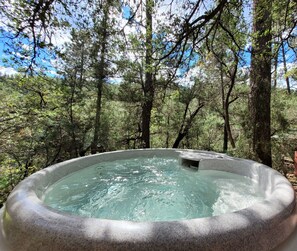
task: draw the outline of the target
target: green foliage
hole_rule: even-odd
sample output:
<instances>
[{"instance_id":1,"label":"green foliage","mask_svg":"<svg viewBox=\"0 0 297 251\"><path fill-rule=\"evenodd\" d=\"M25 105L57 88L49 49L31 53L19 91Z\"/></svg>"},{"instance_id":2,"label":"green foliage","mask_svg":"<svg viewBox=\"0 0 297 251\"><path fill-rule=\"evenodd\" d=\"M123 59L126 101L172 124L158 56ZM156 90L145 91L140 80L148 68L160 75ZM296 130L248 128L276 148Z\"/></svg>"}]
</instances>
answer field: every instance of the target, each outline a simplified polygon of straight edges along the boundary
<instances>
[{"instance_id":1,"label":"green foliage","mask_svg":"<svg viewBox=\"0 0 297 251\"><path fill-rule=\"evenodd\" d=\"M274 90L272 97L272 123L273 141L272 147L274 168L282 172L286 175L288 172L287 168L284 164L284 159L293 159L294 150L296 147L297 138L296 134L297 130L297 112L295 108L297 104L297 95L288 95L285 90Z\"/></svg>"},{"instance_id":2,"label":"green foliage","mask_svg":"<svg viewBox=\"0 0 297 251\"><path fill-rule=\"evenodd\" d=\"M9 156L1 155L0 158L2 158L5 160L1 161L0 160L1 165L0 170L1 175L0 178L0 208L6 200L9 194L12 190L24 177L24 167L19 167L15 160L10 158ZM39 169L34 166L30 166L28 170L28 175L32 174L38 170Z\"/></svg>"},{"instance_id":3,"label":"green foliage","mask_svg":"<svg viewBox=\"0 0 297 251\"><path fill-rule=\"evenodd\" d=\"M61 161L84 154L89 154L88 146L92 143L93 121L95 113L95 91L91 81L86 80L81 88L77 89L72 104L70 101L71 87L70 83L57 79L33 77L27 78L18 76L14 78L2 77L0 83L0 113L1 117L0 126L0 146L1 178L0 182L1 204L5 201L8 194L17 183L34 171L54 163ZM152 113L152 147L172 147L183 120L185 104L189 104L190 111L195 110L201 96L205 105L196 117L188 134L179 147L217 151L222 151L223 131L224 122L217 108L217 103L220 99L215 95L215 85L208 84L198 87L174 87L166 90L166 96L163 89L158 89ZM135 148L140 148L140 125L141 103L137 100L129 99L131 93L123 91L123 85L105 85L100 130L100 144L102 151ZM289 95L283 90L274 90L272 98L273 158L275 168L284 172L283 168L283 158L292 156L296 141L297 121L297 115L296 111L297 101L296 95ZM249 89L247 85L238 82L233 93L239 97L230 107L231 124L237 148L228 150L230 155L246 158L252 158L248 115L248 97ZM69 115L72 108L72 121Z\"/></svg>"},{"instance_id":4,"label":"green foliage","mask_svg":"<svg viewBox=\"0 0 297 251\"><path fill-rule=\"evenodd\" d=\"M287 74L283 77L291 77L295 80L297 80L297 67L295 67L293 68L287 72Z\"/></svg>"}]
</instances>

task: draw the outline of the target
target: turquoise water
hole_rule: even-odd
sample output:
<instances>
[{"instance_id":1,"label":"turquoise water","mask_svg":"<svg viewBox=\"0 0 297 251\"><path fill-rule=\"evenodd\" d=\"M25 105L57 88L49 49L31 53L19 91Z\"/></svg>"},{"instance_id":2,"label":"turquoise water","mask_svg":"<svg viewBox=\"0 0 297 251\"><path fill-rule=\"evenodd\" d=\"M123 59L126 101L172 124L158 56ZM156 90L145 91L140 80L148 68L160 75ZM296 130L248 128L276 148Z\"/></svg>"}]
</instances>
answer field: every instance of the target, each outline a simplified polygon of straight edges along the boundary
<instances>
[{"instance_id":1,"label":"turquoise water","mask_svg":"<svg viewBox=\"0 0 297 251\"><path fill-rule=\"evenodd\" d=\"M180 166L177 159L169 158L134 158L136 159L121 160L99 163L69 175L60 180L48 188L43 199L45 204L58 210L86 217L120 220L141 221L168 221L207 217L240 210L264 199L256 182L246 177L226 172L211 170L194 171Z\"/></svg>"}]
</instances>

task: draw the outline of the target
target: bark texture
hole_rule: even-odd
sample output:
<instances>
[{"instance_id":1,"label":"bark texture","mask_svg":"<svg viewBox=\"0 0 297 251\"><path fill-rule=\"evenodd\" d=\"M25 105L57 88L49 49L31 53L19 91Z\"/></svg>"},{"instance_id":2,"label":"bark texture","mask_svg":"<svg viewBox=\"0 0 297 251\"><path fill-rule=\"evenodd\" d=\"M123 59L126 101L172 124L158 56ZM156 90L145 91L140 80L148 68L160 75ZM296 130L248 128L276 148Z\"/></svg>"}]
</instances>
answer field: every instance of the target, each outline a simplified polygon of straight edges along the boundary
<instances>
[{"instance_id":1,"label":"bark texture","mask_svg":"<svg viewBox=\"0 0 297 251\"><path fill-rule=\"evenodd\" d=\"M250 102L250 109L253 147L253 151L257 159L268 166L272 166L271 147L271 112L270 108L271 98L271 41L272 37L271 32L271 14L272 2L268 0L254 0L253 7L254 8L253 15L253 38L252 51L251 72L250 81L251 85Z\"/></svg>"}]
</instances>

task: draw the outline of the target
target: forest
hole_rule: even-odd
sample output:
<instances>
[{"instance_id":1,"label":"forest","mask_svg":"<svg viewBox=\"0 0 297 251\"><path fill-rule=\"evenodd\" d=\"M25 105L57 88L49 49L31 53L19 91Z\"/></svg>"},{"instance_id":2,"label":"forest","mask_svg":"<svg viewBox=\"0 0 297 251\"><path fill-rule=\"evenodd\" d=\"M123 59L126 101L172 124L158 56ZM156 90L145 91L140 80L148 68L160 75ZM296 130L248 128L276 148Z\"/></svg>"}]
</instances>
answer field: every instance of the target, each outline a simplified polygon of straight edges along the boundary
<instances>
[{"instance_id":1,"label":"forest","mask_svg":"<svg viewBox=\"0 0 297 251\"><path fill-rule=\"evenodd\" d=\"M233 156L256 160L287 174L297 143L297 2L292 0L269 1L265 0L179 0L82 0L34 0L30 1L18 0L12 1L0 0L0 49L1 53L0 77L0 208L5 201L9 193L20 181L36 171L64 160L97 153L125 149L154 148L186 148L222 152Z\"/></svg>"}]
</instances>

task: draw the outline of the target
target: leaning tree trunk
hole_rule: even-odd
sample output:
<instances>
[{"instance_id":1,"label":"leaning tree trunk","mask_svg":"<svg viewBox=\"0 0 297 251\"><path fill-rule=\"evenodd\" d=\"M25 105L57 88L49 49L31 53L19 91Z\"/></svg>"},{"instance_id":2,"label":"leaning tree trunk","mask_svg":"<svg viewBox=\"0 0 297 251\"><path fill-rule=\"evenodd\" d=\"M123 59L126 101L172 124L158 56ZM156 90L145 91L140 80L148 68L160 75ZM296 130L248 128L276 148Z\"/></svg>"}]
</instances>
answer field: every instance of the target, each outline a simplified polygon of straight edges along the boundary
<instances>
[{"instance_id":1,"label":"leaning tree trunk","mask_svg":"<svg viewBox=\"0 0 297 251\"><path fill-rule=\"evenodd\" d=\"M236 53L234 53L234 64L233 69L229 71L230 83L229 87L226 94L225 100L223 106L224 110L225 128L227 130L228 140L229 140L232 147L233 148L235 148L235 142L232 134L230 122L229 108L230 104L236 100L237 98L230 100L231 96L231 94L235 86L239 59Z\"/></svg>"},{"instance_id":2,"label":"leaning tree trunk","mask_svg":"<svg viewBox=\"0 0 297 251\"><path fill-rule=\"evenodd\" d=\"M225 93L225 88L223 74L222 68L223 66L222 62L220 66L221 72L221 87L222 103L223 111L224 127L223 152L227 152L228 148L228 142L230 141L232 148L235 148L235 142L233 137L230 123L230 119L229 108L230 104L236 100L238 98L234 98L236 99L230 101L230 98L235 85L236 76L237 72L238 64L238 58L234 52L235 59L234 62L234 69L229 71L228 70L230 80L230 84L228 86L227 93Z\"/></svg>"},{"instance_id":3,"label":"leaning tree trunk","mask_svg":"<svg viewBox=\"0 0 297 251\"><path fill-rule=\"evenodd\" d=\"M203 104L199 104L199 105L195 110L193 113L191 113L188 119L186 119L187 111L188 113L189 104L187 104L185 109L183 121L177 136L173 145L172 148L178 148L180 143L188 134L190 129L191 129L194 119L198 113L200 109L205 105Z\"/></svg>"},{"instance_id":4,"label":"leaning tree trunk","mask_svg":"<svg viewBox=\"0 0 297 251\"><path fill-rule=\"evenodd\" d=\"M271 128L270 124L271 119L270 115L271 89L271 38L272 40L271 31L271 11L272 5L270 0L254 0L253 29L252 57L251 64L251 72L250 81L251 85L250 102L250 109L252 133L253 149L256 158L266 165L270 166L272 165L271 146Z\"/></svg>"},{"instance_id":5,"label":"leaning tree trunk","mask_svg":"<svg viewBox=\"0 0 297 251\"><path fill-rule=\"evenodd\" d=\"M152 42L152 20L153 0L147 0L146 3L146 40L145 47L146 51L145 60L145 81L143 87L143 91L144 99L142 105L142 142L144 148L150 148L150 133L151 113L153 105L154 93L153 75L152 70L152 55L153 51Z\"/></svg>"}]
</instances>

